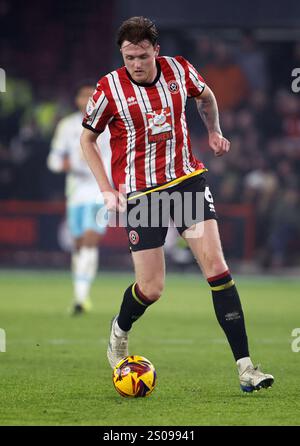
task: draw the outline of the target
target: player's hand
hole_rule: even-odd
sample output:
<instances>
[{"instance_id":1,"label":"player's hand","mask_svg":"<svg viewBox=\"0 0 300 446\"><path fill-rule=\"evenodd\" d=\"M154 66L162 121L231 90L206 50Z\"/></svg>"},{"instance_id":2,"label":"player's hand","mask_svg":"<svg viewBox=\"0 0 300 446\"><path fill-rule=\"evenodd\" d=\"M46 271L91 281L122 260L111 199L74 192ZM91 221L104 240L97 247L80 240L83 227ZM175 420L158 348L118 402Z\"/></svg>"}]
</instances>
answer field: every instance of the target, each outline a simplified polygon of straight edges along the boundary
<instances>
[{"instance_id":1,"label":"player's hand","mask_svg":"<svg viewBox=\"0 0 300 446\"><path fill-rule=\"evenodd\" d=\"M219 133L217 132L213 132L209 134L209 144L211 148L214 152L216 157L217 156L222 156L223 154L228 152L230 148L230 142Z\"/></svg>"},{"instance_id":2,"label":"player's hand","mask_svg":"<svg viewBox=\"0 0 300 446\"><path fill-rule=\"evenodd\" d=\"M111 189L102 193L103 195L105 205L108 211L117 212L124 212L126 209L127 202L125 196L121 193L118 191L114 189Z\"/></svg>"}]
</instances>

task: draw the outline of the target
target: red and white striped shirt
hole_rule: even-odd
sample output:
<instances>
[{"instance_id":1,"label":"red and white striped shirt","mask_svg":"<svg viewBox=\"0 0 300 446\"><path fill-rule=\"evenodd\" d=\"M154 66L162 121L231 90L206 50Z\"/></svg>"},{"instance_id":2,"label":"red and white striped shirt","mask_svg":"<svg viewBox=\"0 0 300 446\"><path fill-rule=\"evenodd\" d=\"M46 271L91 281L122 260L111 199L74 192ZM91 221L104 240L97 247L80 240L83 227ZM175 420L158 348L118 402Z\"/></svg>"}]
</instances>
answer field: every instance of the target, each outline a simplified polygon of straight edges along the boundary
<instances>
[{"instance_id":1,"label":"red and white striped shirt","mask_svg":"<svg viewBox=\"0 0 300 446\"><path fill-rule=\"evenodd\" d=\"M187 98L199 96L203 92L205 85L204 80L192 65L182 57L157 57L158 74L152 84L139 84L131 78L125 67L120 68L108 74L99 80L97 87L87 106L87 110L83 122L83 126L100 134L108 124L111 134L112 166L112 174L115 186L125 184L127 193L152 187L166 183L204 168L204 165L193 156L186 120L185 109Z\"/></svg>"}]
</instances>

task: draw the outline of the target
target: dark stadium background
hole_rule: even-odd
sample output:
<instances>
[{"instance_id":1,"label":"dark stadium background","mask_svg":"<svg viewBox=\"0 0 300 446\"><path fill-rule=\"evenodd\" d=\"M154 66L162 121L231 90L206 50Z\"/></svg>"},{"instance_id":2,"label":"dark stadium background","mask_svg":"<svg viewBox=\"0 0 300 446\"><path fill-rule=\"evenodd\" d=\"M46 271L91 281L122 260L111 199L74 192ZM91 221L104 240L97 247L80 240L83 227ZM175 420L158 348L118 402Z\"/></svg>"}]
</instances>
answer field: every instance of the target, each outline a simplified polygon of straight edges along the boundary
<instances>
[{"instance_id":1,"label":"dark stadium background","mask_svg":"<svg viewBox=\"0 0 300 446\"><path fill-rule=\"evenodd\" d=\"M270 272L298 268L300 259L299 250L300 217L299 198L300 164L300 94L292 91L292 70L300 65L300 2L253 1L249 2L213 1L110 1L18 1L0 0L0 66L6 72L6 92L0 92L0 266L68 268L70 255L65 249L64 224L64 177L47 171L46 160L53 131L58 120L73 109L72 92L77 82L88 77L96 80L122 63L115 42L115 33L122 20L134 15L145 15L154 20L160 29L161 55L184 55L196 67L216 93L220 109L221 123L224 134L232 143L231 154L220 159L213 157L209 149L206 132L193 103L189 105L188 116L194 150L209 169L208 178L216 201L225 252L232 265L240 272ZM100 268L131 268L131 263L123 229L109 229L101 247L105 257ZM184 266L179 261L183 248L169 253L169 265L176 268L194 269L193 260L184 255Z\"/></svg>"}]
</instances>

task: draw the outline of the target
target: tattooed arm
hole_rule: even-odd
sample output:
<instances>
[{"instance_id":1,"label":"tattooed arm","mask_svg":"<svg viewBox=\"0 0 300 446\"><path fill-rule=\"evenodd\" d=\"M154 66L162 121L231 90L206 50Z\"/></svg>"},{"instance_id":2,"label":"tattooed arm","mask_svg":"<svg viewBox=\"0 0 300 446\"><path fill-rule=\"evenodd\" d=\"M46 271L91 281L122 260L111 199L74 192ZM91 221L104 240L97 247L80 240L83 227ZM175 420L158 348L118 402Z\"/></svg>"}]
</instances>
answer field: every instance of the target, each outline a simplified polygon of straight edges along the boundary
<instances>
[{"instance_id":1,"label":"tattooed arm","mask_svg":"<svg viewBox=\"0 0 300 446\"><path fill-rule=\"evenodd\" d=\"M230 142L225 138L222 135L219 122L219 117L218 108L217 104L216 99L211 89L206 85L204 90L202 94L195 98L198 110L199 113L208 131L209 137L209 144L211 148L214 152L216 156L220 156L229 151L230 146Z\"/></svg>"}]
</instances>

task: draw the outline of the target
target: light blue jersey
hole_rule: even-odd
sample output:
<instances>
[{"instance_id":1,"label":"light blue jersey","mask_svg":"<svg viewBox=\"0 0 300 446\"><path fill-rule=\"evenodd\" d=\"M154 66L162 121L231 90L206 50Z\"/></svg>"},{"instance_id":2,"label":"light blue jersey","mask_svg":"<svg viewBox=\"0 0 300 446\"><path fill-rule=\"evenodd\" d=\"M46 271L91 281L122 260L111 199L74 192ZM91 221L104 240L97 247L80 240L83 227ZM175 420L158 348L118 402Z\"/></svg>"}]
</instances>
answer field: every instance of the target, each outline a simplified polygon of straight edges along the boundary
<instances>
[{"instance_id":1,"label":"light blue jersey","mask_svg":"<svg viewBox=\"0 0 300 446\"><path fill-rule=\"evenodd\" d=\"M103 198L93 174L90 169L84 157L80 144L80 137L83 129L82 124L83 115L79 111L64 118L59 122L51 143L51 150L47 162L49 169L55 172L62 172L64 158L68 157L71 167L70 171L66 174L66 193L67 205L80 205L93 202L103 203ZM99 149L99 155L101 156L107 176L111 181L111 171L110 164L111 160L110 133L107 127L104 132L100 134L97 140L97 145Z\"/></svg>"},{"instance_id":2,"label":"light blue jersey","mask_svg":"<svg viewBox=\"0 0 300 446\"><path fill-rule=\"evenodd\" d=\"M71 168L66 177L67 220L71 235L75 238L81 237L87 230L92 230L104 235L107 224L107 218L102 218L103 214L107 217L107 212L102 212L98 214L98 218L96 222L97 213L104 205L104 200L96 181L83 155L80 145L80 136L82 132L82 122L83 116L80 112L76 112L62 119L57 126L51 145L51 150L47 162L48 166L52 171L57 172L62 171L65 157L70 161ZM99 148L99 154L101 157L109 180L111 181L111 172L110 163L111 159L110 138L110 133L108 128L97 138L97 144Z\"/></svg>"}]
</instances>

